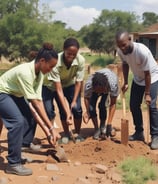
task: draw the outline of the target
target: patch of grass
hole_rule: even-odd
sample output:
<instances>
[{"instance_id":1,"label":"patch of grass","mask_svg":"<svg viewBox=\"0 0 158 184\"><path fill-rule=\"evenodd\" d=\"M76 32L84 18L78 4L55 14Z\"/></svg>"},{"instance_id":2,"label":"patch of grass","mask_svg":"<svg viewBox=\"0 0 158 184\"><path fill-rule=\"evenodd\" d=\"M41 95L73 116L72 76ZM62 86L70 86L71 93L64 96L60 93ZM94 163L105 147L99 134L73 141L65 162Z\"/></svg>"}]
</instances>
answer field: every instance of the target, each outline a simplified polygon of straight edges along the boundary
<instances>
[{"instance_id":1,"label":"patch of grass","mask_svg":"<svg viewBox=\"0 0 158 184\"><path fill-rule=\"evenodd\" d=\"M108 65L114 63L115 59L113 57L103 56L105 57L100 57L93 61L91 65L94 66L106 67Z\"/></svg>"},{"instance_id":2,"label":"patch of grass","mask_svg":"<svg viewBox=\"0 0 158 184\"><path fill-rule=\"evenodd\" d=\"M121 162L119 166L118 166L121 171L122 171L123 183L128 184L144 184L148 182L146 181L152 180L156 180L158 177L157 171L157 167L153 164L151 160L144 157L139 157L135 159L129 158L128 158L122 162Z\"/></svg>"}]
</instances>

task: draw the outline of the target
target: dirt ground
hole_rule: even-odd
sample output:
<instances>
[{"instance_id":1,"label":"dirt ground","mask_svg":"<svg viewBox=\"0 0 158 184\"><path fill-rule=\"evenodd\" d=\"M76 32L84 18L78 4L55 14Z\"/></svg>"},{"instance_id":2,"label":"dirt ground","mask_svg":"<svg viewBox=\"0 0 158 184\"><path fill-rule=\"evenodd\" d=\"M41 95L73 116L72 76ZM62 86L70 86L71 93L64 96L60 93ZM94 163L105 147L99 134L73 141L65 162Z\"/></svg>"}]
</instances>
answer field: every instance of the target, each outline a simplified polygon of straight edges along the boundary
<instances>
[{"instance_id":1,"label":"dirt ground","mask_svg":"<svg viewBox=\"0 0 158 184\"><path fill-rule=\"evenodd\" d=\"M39 183L46 184L52 183L59 184L87 184L91 183L95 184L99 184L122 183L121 178L119 173L117 169L117 165L123 160L129 157L135 158L139 156L144 156L153 160L158 165L158 151L150 150L150 147L146 144L142 142L128 142L127 146L123 145L120 141L121 137L120 131L121 125L122 111L117 109L113 121L113 126L117 128L117 133L115 137L111 140L104 140L100 141L91 139L94 131L91 120L87 125L83 123L82 126L81 133L85 138L84 142L77 143L69 142L69 144L59 145L64 148L67 157L70 162L58 162L50 156L48 156L47 151L50 148L40 127L37 128L35 139L36 141L40 141L42 145L41 152L33 153L26 152L22 154L30 159L30 163L26 163L25 166L31 168L33 171L33 175L29 176L20 176L5 174L4 170L7 162L6 158L7 152L7 130L4 128L1 135L0 142L2 147L4 151L0 154L0 184L3 183L19 184L23 183L27 184L35 184ZM129 121L129 134L133 133L134 129L130 112L127 112L127 118ZM145 136L147 136L147 122L148 124L147 112L143 111L144 118ZM62 130L58 115L57 114L56 121L57 125L59 126L58 131L62 133ZM97 171L99 167L102 171ZM150 182L156 184L158 181L156 182Z\"/></svg>"}]
</instances>

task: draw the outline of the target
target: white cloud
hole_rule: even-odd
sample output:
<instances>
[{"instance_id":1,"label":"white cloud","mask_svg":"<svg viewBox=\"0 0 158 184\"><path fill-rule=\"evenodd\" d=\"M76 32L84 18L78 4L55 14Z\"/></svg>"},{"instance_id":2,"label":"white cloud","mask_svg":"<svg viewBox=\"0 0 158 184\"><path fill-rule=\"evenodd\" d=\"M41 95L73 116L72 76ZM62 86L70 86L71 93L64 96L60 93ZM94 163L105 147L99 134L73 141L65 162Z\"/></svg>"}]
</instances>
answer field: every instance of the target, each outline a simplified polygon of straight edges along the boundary
<instances>
[{"instance_id":1,"label":"white cloud","mask_svg":"<svg viewBox=\"0 0 158 184\"><path fill-rule=\"evenodd\" d=\"M68 28L69 27L70 27L75 30L79 30L82 26L87 25L93 22L94 18L96 18L100 15L100 11L99 11L94 8L86 8L88 9L78 6L72 6L68 8L62 8L58 11L56 11L56 13L53 18L55 20L61 20L61 21L66 23Z\"/></svg>"},{"instance_id":2,"label":"white cloud","mask_svg":"<svg viewBox=\"0 0 158 184\"><path fill-rule=\"evenodd\" d=\"M94 18L97 18L100 14L102 9L106 9L109 5L110 8L112 4L114 7L112 8L117 10L117 9L121 10L123 7L121 3L116 8L116 5L115 0L110 0L112 1L105 0L103 4L101 4L101 8L99 5L98 7L98 2L101 3L97 0L92 0L94 1L89 0L89 7L91 8L84 7L87 2L81 6L82 5L72 5L80 1L78 0L74 1L70 0L40 0L40 2L46 3L48 4L50 9L56 12L53 16L53 20L58 20L66 23L68 28L69 27L70 27L75 30L79 30L82 26L87 25L88 25L93 22ZM157 15L158 0L132 0L128 2L126 11L131 11L136 13L136 14L141 16L144 12L155 12ZM96 9L99 7L100 11ZM124 0L120 0L120 1L125 2ZM108 4L105 3L109 2L108 3ZM91 7L96 7L94 8Z\"/></svg>"},{"instance_id":3,"label":"white cloud","mask_svg":"<svg viewBox=\"0 0 158 184\"><path fill-rule=\"evenodd\" d=\"M156 0L137 0L137 1L134 6L134 9L137 14L141 15L145 12L155 12L157 14L158 1Z\"/></svg>"}]
</instances>

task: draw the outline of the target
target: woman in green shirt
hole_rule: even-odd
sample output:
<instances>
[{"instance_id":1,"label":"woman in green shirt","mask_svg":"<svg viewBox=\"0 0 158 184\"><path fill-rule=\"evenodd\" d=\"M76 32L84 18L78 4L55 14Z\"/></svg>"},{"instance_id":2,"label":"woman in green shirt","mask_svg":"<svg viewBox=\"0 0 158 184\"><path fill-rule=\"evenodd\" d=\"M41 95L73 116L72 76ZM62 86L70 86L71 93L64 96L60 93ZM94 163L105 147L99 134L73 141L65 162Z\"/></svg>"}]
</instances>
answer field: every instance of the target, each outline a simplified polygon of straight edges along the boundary
<instances>
[{"instance_id":1,"label":"woman in green shirt","mask_svg":"<svg viewBox=\"0 0 158 184\"><path fill-rule=\"evenodd\" d=\"M64 41L63 47L63 51L58 54L58 60L57 64L47 76L47 77L44 83L43 92L42 90L44 104L49 117L53 119L55 116L55 114L53 114L53 107L52 100L55 96L59 109L61 122L64 130L65 136L65 137L68 141L70 137L69 132L69 125L72 124L72 115L73 115L75 131L78 135L76 138L79 139L76 141L83 141L84 139L79 135L81 126L82 118L81 96L81 92L84 78L85 66L85 58L78 52L80 47L78 41L74 38L69 38ZM67 105L66 101L68 102L69 106Z\"/></svg>"},{"instance_id":2,"label":"woman in green shirt","mask_svg":"<svg viewBox=\"0 0 158 184\"><path fill-rule=\"evenodd\" d=\"M24 167L21 163L21 148L23 144L30 144L33 138L36 124L33 120L32 114L28 105L26 101L30 102L43 121L50 131L50 135L46 135L48 136L52 135L53 139L48 141L53 145L54 145L59 136L59 135L52 127L51 123L46 114L42 99L42 87L44 75L48 72L56 65L58 57L57 53L53 50L51 44L44 44L43 47L39 51L36 57L32 62L21 64L9 70L3 74L0 78L0 116L5 126L8 130L8 155L7 157L8 161L8 165L6 169L6 173L21 175L32 175L32 170Z\"/></svg>"}]
</instances>

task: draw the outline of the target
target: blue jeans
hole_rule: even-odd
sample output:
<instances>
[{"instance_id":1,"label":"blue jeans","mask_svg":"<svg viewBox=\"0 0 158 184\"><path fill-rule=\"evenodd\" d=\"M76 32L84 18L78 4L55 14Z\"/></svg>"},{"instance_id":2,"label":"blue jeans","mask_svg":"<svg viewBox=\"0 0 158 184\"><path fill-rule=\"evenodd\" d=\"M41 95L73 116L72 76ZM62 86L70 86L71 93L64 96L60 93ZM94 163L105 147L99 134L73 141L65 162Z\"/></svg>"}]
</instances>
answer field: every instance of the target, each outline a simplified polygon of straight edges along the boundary
<instances>
[{"instance_id":1,"label":"blue jeans","mask_svg":"<svg viewBox=\"0 0 158 184\"><path fill-rule=\"evenodd\" d=\"M136 132L141 132L144 130L143 125L143 120L141 106L144 95L145 90L145 86L141 86L137 85L133 80L131 88L130 103L130 109L132 114L133 120L135 127ZM150 115L150 131L151 137L156 136L158 136L158 110L156 104L158 92L158 81L152 84L151 83L150 89L151 103L149 107Z\"/></svg>"},{"instance_id":2,"label":"blue jeans","mask_svg":"<svg viewBox=\"0 0 158 184\"><path fill-rule=\"evenodd\" d=\"M100 96L100 101L98 105L99 113L99 119L104 122L105 120L106 122L107 114L107 109L105 103L106 105L107 95L108 94L104 94L98 95L97 93L93 92L91 97L90 100L90 104L89 109L90 117L92 118L97 117L96 108L97 101Z\"/></svg>"},{"instance_id":3,"label":"blue jeans","mask_svg":"<svg viewBox=\"0 0 158 184\"><path fill-rule=\"evenodd\" d=\"M72 110L72 112L75 120L76 119L82 119L82 114L81 99L81 94L79 94L77 98L76 105ZM71 86L63 88L63 91L64 95L66 98L69 104L71 104L74 96L75 85L71 85ZM64 110L63 109L58 97L57 93L55 91L55 98L59 109L60 117L61 120L66 120L66 115Z\"/></svg>"},{"instance_id":4,"label":"blue jeans","mask_svg":"<svg viewBox=\"0 0 158 184\"><path fill-rule=\"evenodd\" d=\"M42 96L45 109L49 119L51 120L54 119L56 114L55 114L53 101L55 97L55 92L53 92L45 86L43 86L42 89Z\"/></svg>"},{"instance_id":5,"label":"blue jeans","mask_svg":"<svg viewBox=\"0 0 158 184\"><path fill-rule=\"evenodd\" d=\"M8 130L7 139L8 137L8 157L7 157L9 164L14 164L21 163L21 150L22 144L26 144L29 145L32 141L34 137L36 126L35 120L34 122L30 109L29 108L29 107L25 101L24 98L17 98L17 97L2 93L0 93L0 115L5 126Z\"/></svg>"}]
</instances>

